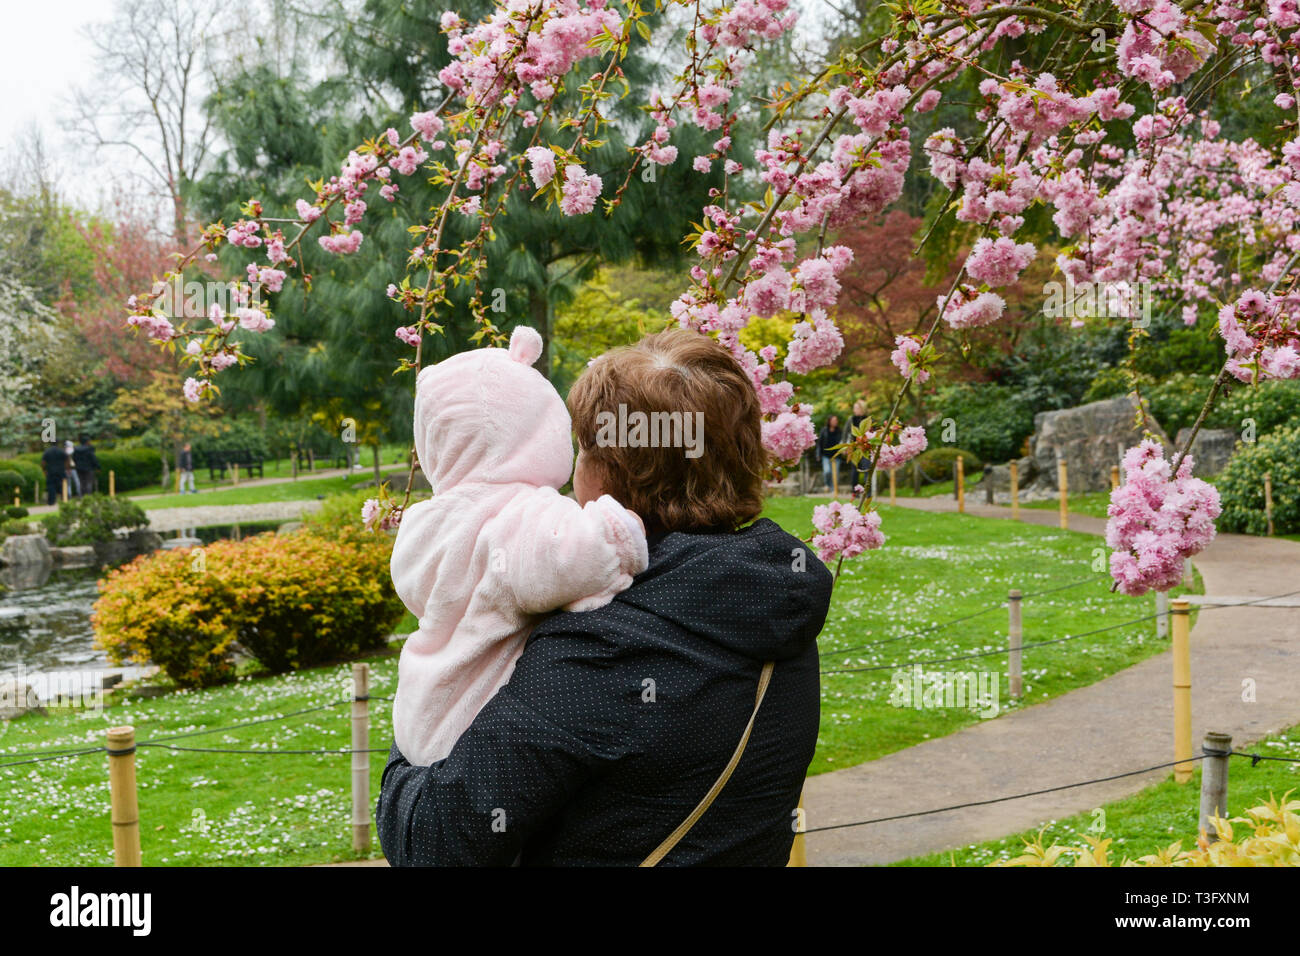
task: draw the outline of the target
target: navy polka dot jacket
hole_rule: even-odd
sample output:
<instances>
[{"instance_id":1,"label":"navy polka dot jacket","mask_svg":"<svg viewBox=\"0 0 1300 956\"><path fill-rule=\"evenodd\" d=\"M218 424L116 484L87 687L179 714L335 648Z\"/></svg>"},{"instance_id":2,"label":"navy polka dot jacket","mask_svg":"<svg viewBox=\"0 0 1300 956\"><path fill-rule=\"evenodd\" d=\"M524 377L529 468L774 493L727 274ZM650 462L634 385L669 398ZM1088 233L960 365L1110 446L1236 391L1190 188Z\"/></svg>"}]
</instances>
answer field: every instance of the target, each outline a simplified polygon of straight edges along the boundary
<instances>
[{"instance_id":1,"label":"navy polka dot jacket","mask_svg":"<svg viewBox=\"0 0 1300 956\"><path fill-rule=\"evenodd\" d=\"M447 758L429 767L412 766L393 748L376 810L379 836L389 862L399 865L637 865L686 818L725 767L749 719L763 661L778 662L745 753L722 794L660 865L785 865L792 845L794 813L816 742L819 720L819 671L816 640L827 614L833 578L807 545L766 518L736 532L652 535L649 568L609 605L592 611L554 614L536 627L509 681L481 711Z\"/></svg>"}]
</instances>

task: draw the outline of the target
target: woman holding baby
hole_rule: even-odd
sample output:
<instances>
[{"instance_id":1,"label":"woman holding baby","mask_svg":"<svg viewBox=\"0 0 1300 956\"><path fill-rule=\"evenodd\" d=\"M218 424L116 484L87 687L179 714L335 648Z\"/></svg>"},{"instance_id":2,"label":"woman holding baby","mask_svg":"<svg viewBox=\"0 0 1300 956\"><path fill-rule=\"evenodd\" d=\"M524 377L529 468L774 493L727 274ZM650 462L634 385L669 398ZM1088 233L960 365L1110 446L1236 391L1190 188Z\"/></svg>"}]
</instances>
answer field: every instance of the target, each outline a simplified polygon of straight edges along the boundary
<instances>
[{"instance_id":1,"label":"woman holding baby","mask_svg":"<svg viewBox=\"0 0 1300 956\"><path fill-rule=\"evenodd\" d=\"M819 714L818 636L828 610L832 576L805 544L760 514L768 469L757 398L748 375L723 345L694 331L670 330L596 358L563 401L533 367L541 339L527 328L516 330L509 348L466 352L420 373L415 412L415 447L435 494L404 514L392 561L396 590L421 623L403 649L394 714L395 741L377 809L378 836L393 865L786 865L793 839L796 806L817 738ZM654 443L597 441L601 416L623 406L630 412L703 414L703 454ZM573 464L570 427L579 444L571 498L559 494Z\"/></svg>"}]
</instances>

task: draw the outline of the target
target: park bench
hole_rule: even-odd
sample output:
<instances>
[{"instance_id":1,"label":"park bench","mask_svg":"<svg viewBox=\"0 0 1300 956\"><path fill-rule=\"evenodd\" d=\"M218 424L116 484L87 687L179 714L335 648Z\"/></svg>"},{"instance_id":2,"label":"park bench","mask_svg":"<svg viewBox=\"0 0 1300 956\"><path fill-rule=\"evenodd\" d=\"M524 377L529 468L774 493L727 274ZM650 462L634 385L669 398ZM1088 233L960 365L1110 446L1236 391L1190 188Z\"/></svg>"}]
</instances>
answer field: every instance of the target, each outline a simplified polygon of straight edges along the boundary
<instances>
[{"instance_id":1,"label":"park bench","mask_svg":"<svg viewBox=\"0 0 1300 956\"><path fill-rule=\"evenodd\" d=\"M346 468L350 464L346 448L341 442L330 447L323 448L311 447L298 447L297 452L297 465L299 471L308 470L313 461L322 464L328 461L332 462L332 468Z\"/></svg>"},{"instance_id":2,"label":"park bench","mask_svg":"<svg viewBox=\"0 0 1300 956\"><path fill-rule=\"evenodd\" d=\"M224 479L227 469L232 465L239 465L241 476L254 477L264 477L263 457L247 449L210 452L206 453L207 466L211 480Z\"/></svg>"}]
</instances>

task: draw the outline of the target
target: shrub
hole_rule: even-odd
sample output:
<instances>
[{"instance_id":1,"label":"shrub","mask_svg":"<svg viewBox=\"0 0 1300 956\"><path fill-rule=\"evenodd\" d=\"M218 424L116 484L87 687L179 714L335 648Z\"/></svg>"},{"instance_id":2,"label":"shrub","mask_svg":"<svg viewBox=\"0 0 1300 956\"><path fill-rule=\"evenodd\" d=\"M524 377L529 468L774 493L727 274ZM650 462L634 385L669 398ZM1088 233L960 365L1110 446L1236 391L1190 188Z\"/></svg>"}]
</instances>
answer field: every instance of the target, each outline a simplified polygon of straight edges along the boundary
<instances>
[{"instance_id":1,"label":"shrub","mask_svg":"<svg viewBox=\"0 0 1300 956\"><path fill-rule=\"evenodd\" d=\"M1148 402L1149 411L1171 439L1176 438L1177 432L1182 428L1191 426L1198 415L1213 380L1213 376L1178 373L1157 384L1143 389L1143 396Z\"/></svg>"},{"instance_id":2,"label":"shrub","mask_svg":"<svg viewBox=\"0 0 1300 956\"><path fill-rule=\"evenodd\" d=\"M1246 419L1254 420L1256 437L1262 436L1289 425L1300 425L1300 380L1271 380L1254 387L1244 385L1235 387L1229 395L1219 403L1207 420L1211 426L1231 429L1240 432Z\"/></svg>"},{"instance_id":3,"label":"shrub","mask_svg":"<svg viewBox=\"0 0 1300 956\"><path fill-rule=\"evenodd\" d=\"M114 471L115 491L122 492L155 485L160 481L162 460L160 452L153 448L138 447L125 449L97 450L97 457L100 465L99 486L106 491L108 486L108 471Z\"/></svg>"},{"instance_id":4,"label":"shrub","mask_svg":"<svg viewBox=\"0 0 1300 956\"><path fill-rule=\"evenodd\" d=\"M20 489L20 499L30 493L31 486L21 473L6 467L0 471L0 501L11 502L15 486Z\"/></svg>"},{"instance_id":5,"label":"shrub","mask_svg":"<svg viewBox=\"0 0 1300 956\"><path fill-rule=\"evenodd\" d=\"M179 550L158 551L108 573L92 616L96 639L113 661L152 661L183 687L208 686L234 677L234 651L243 649L273 673L349 658L383 646L405 611L390 585L389 566L390 541L357 529L328 538L308 533L283 536L265 534L239 541L219 541L196 553Z\"/></svg>"},{"instance_id":6,"label":"shrub","mask_svg":"<svg viewBox=\"0 0 1300 956\"><path fill-rule=\"evenodd\" d=\"M969 477L974 472L982 469L983 465L979 458L972 452L948 446L940 446L926 451L915 459L924 477L930 481L941 481L953 479L955 463L959 456L963 459L965 473ZM911 474L906 469L901 474Z\"/></svg>"},{"instance_id":7,"label":"shrub","mask_svg":"<svg viewBox=\"0 0 1300 956\"><path fill-rule=\"evenodd\" d=\"M1264 475L1270 472L1272 476L1275 532L1282 534L1300 532L1300 425L1294 425L1274 431L1253 443L1242 443L1215 481L1221 495L1222 513L1219 523L1219 530L1263 535L1267 530L1267 520L1264 510Z\"/></svg>"},{"instance_id":8,"label":"shrub","mask_svg":"<svg viewBox=\"0 0 1300 956\"><path fill-rule=\"evenodd\" d=\"M375 490L372 488L329 495L322 503L318 510L305 514L302 520L306 528L312 533L324 537L334 538L362 528L361 507L366 499L375 496Z\"/></svg>"},{"instance_id":9,"label":"shrub","mask_svg":"<svg viewBox=\"0 0 1300 956\"><path fill-rule=\"evenodd\" d=\"M22 506L7 505L4 509L5 516L10 519L15 519L26 518L29 514L29 510Z\"/></svg>"},{"instance_id":10,"label":"shrub","mask_svg":"<svg viewBox=\"0 0 1300 956\"><path fill-rule=\"evenodd\" d=\"M96 544L113 540L117 528L132 530L148 526L148 520L143 510L133 501L124 497L111 498L101 493L58 503L58 511L42 518L51 544L57 546Z\"/></svg>"},{"instance_id":11,"label":"shrub","mask_svg":"<svg viewBox=\"0 0 1300 956\"><path fill-rule=\"evenodd\" d=\"M0 538L11 536L26 535L34 533L33 523L27 520L20 518L11 518L0 525Z\"/></svg>"},{"instance_id":12,"label":"shrub","mask_svg":"<svg viewBox=\"0 0 1300 956\"><path fill-rule=\"evenodd\" d=\"M941 423L944 418L953 418L961 444L983 460L1001 462L1018 456L1023 442L1033 431L1033 408L1026 399L1013 388L994 384L960 384L948 386L940 390L931 409L929 419L933 423ZM932 424L928 430L932 443L940 430L937 424Z\"/></svg>"}]
</instances>

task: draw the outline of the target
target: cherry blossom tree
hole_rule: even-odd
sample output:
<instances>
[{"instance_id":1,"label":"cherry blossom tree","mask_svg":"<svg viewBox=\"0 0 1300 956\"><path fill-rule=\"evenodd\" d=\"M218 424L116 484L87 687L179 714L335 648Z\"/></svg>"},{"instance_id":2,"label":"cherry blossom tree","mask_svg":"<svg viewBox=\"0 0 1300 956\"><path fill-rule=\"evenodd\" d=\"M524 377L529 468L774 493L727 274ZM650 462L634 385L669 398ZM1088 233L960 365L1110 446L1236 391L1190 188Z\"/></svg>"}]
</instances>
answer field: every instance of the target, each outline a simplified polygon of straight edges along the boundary
<instances>
[{"instance_id":1,"label":"cherry blossom tree","mask_svg":"<svg viewBox=\"0 0 1300 956\"><path fill-rule=\"evenodd\" d=\"M920 237L923 246L940 230L959 234L964 252L932 311L894 352L899 386L890 411L857 427L841 452L868 473L902 464L927 447L927 435L898 415L908 392L933 373L938 329L963 337L1005 321L1009 296L1030 265L1048 255L1069 285L1102 284L1122 291L1119 312L1133 313L1135 291L1151 287L1162 309L1179 309L1186 322L1216 311L1226 355L1191 438L1226 382L1300 376L1294 219L1300 196L1296 90L1300 87L1300 13L1295 0L1135 0L990 3L986 0L901 0L883 5L893 16L857 46L774 87L756 111L736 96L756 48L797 28L790 0L671 0L690 20L677 74L659 89L631 89L620 66L635 45L656 43L640 0L502 0L478 23L449 10L440 22L453 60L439 74L441 88L404 130L381 130L350 153L334 177L314 184L290 220L270 220L252 197L235 223L211 223L177 269L226 242L250 253L237 308L177 324L156 309L158 286L131 298L129 321L160 343L180 342L194 370L184 387L191 401L213 392L217 373L244 360L235 328L255 334L273 326L272 312L253 293L278 291L295 269L304 240L337 255L364 255L365 220L417 174L447 188L426 221L413 223L408 271L387 286L411 317L395 334L410 350L398 366L418 370L425 333L436 333L452 287L472 288L478 342L501 341L479 288L494 224L515 192L574 217L617 214L629 180L641 169L678 164L725 174L687 240L698 257L670 314L679 326L717 337L749 372L762 409L764 442L777 462L794 462L814 440L809 408L788 378L839 362L844 345L835 312L856 255L835 232L880 215L902 197L908 177L931 176L947 194ZM1191 475L1190 441L1167 461L1158 445L1143 443L1125 457L1125 483L1112 497L1110 535L1115 585L1132 594L1170 586L1185 559L1208 543L1219 508L1215 490ZM1202 105L1242 70L1272 70L1281 147L1229 141ZM607 182L588 165L615 97L635 96L657 123L622 182ZM884 544L881 520L865 490L853 505L818 509L813 543L826 561L839 561ZM917 145L908 125L952 96L969 100L970 123L934 130ZM739 336L754 320L793 316L789 342L746 349ZM679 156L680 131L691 126L715 137L707 152ZM479 223L464 242L444 243L453 216ZM380 501L367 511L378 524L399 519L397 503ZM759 134L759 146L744 156L735 146L743 129ZM1141 348L1142 326L1134 320L1130 346ZM1048 237L1032 226L1037 220L1051 221Z\"/></svg>"}]
</instances>

